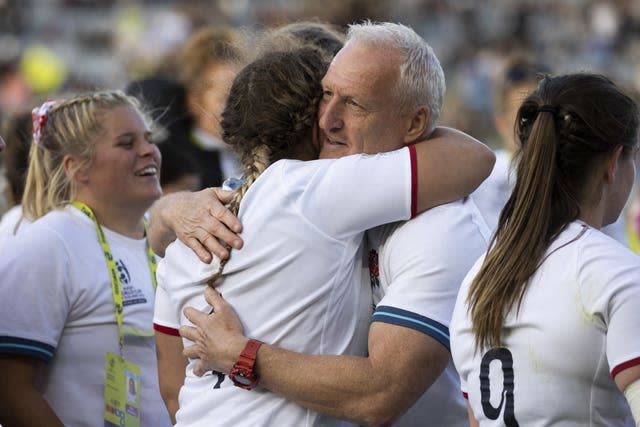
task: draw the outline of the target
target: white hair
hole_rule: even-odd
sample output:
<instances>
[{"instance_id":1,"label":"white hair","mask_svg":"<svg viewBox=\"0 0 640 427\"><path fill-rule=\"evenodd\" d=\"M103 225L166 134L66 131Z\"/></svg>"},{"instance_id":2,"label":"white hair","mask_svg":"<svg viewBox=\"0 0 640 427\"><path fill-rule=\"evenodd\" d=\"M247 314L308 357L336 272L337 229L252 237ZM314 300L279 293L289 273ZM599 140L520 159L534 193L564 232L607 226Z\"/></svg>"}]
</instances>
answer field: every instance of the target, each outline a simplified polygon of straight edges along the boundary
<instances>
[{"instance_id":1,"label":"white hair","mask_svg":"<svg viewBox=\"0 0 640 427\"><path fill-rule=\"evenodd\" d=\"M394 91L399 111L406 112L420 105L426 105L429 115L427 133L430 134L436 126L441 110L444 98L445 88L445 76L439 61L432 49L414 30L406 25L386 22L382 23L373 23L369 20L362 23L350 25L347 34L347 43L354 41L372 45L395 49L403 56L404 60L400 67L400 75Z\"/></svg>"}]
</instances>

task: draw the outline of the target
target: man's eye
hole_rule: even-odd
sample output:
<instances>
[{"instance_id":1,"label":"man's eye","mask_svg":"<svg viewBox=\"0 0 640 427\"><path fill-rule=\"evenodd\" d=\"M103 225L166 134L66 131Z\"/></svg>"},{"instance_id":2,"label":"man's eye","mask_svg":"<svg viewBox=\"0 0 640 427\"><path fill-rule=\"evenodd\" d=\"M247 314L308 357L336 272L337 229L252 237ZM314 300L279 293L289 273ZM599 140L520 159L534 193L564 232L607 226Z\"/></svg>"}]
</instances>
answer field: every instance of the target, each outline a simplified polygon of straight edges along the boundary
<instances>
[{"instance_id":1,"label":"man's eye","mask_svg":"<svg viewBox=\"0 0 640 427\"><path fill-rule=\"evenodd\" d=\"M328 90L324 90L323 93L323 98L327 99L331 97L333 94L332 92Z\"/></svg>"}]
</instances>

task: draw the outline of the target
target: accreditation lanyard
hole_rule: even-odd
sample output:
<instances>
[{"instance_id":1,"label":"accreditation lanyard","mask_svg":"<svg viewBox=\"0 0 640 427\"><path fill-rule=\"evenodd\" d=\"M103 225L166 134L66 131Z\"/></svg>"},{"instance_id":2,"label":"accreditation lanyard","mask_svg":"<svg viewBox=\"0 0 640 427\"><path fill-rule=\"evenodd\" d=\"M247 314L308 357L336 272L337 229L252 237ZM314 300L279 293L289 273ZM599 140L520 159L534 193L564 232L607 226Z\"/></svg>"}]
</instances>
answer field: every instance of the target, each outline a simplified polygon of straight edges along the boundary
<instances>
[{"instance_id":1,"label":"accreditation lanyard","mask_svg":"<svg viewBox=\"0 0 640 427\"><path fill-rule=\"evenodd\" d=\"M124 341L123 320L123 305L122 288L117 267L108 242L104 233L91 208L82 202L76 200L72 203L76 207L93 221L109 272L112 292L112 297L114 302L117 327L120 356L123 356ZM147 259L151 273L152 284L155 292L157 286L156 275L157 265L154 254L147 240L146 243L147 255ZM144 223L145 237L147 233L147 222L144 218ZM134 335L146 335L133 332Z\"/></svg>"},{"instance_id":2,"label":"accreditation lanyard","mask_svg":"<svg viewBox=\"0 0 640 427\"><path fill-rule=\"evenodd\" d=\"M640 241L632 223L629 221L626 226L628 241L630 247L633 252L640 255Z\"/></svg>"}]
</instances>

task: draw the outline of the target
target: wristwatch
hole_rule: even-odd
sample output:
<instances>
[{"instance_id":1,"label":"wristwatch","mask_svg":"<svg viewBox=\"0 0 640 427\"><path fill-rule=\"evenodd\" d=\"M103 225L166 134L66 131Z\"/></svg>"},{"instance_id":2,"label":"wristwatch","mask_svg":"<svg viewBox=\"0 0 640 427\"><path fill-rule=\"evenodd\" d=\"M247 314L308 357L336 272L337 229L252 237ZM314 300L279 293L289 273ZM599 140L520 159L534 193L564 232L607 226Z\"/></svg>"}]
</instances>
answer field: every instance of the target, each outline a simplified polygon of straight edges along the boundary
<instances>
[{"instance_id":1,"label":"wristwatch","mask_svg":"<svg viewBox=\"0 0 640 427\"><path fill-rule=\"evenodd\" d=\"M254 370L255 361L257 356L258 349L262 344L262 342L254 339L249 339L238 360L233 367L229 374L229 378L231 379L235 386L248 390L253 389L258 383L258 378Z\"/></svg>"}]
</instances>

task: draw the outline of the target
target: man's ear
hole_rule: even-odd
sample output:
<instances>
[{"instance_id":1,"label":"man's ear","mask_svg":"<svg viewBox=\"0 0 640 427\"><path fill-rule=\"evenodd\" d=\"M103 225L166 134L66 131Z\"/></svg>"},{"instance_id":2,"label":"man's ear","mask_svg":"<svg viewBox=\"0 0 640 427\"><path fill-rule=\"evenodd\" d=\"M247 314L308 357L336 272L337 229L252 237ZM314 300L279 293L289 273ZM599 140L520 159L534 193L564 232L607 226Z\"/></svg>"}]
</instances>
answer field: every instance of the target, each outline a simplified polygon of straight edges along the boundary
<instances>
[{"instance_id":1,"label":"man's ear","mask_svg":"<svg viewBox=\"0 0 640 427\"><path fill-rule=\"evenodd\" d=\"M81 160L74 156L66 155L63 159L62 163L67 177L71 180L75 180L81 183L85 183L89 181L89 166L87 165L82 166Z\"/></svg>"},{"instance_id":2,"label":"man's ear","mask_svg":"<svg viewBox=\"0 0 640 427\"><path fill-rule=\"evenodd\" d=\"M414 143L425 137L429 120L429 113L426 106L421 106L408 118L407 129L404 136L404 143L409 144Z\"/></svg>"},{"instance_id":3,"label":"man's ear","mask_svg":"<svg viewBox=\"0 0 640 427\"><path fill-rule=\"evenodd\" d=\"M614 181L616 173L618 169L618 162L622 154L623 146L619 144L608 157L606 162L605 179L606 183L611 183Z\"/></svg>"}]
</instances>

